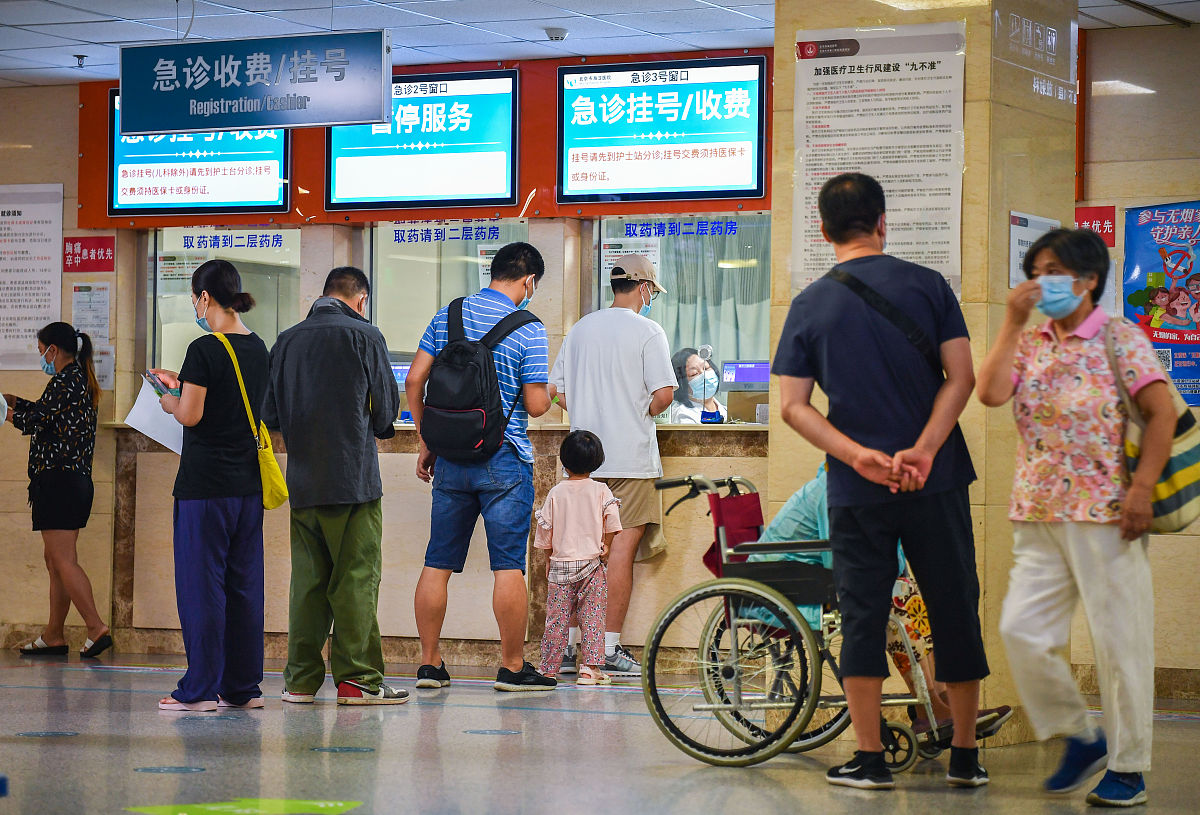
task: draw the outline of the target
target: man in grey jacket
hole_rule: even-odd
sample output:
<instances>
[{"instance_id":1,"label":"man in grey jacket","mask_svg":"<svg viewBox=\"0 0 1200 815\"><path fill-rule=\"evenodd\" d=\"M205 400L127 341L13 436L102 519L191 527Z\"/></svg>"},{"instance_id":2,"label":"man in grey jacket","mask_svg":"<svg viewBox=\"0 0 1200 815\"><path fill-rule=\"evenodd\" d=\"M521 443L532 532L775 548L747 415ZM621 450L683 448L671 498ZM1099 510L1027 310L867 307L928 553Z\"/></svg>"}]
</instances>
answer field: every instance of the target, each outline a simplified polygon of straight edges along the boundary
<instances>
[{"instance_id":1,"label":"man in grey jacket","mask_svg":"<svg viewBox=\"0 0 1200 815\"><path fill-rule=\"evenodd\" d=\"M392 438L400 395L390 366L385 338L365 317L370 284L361 269L341 266L329 272L322 297L315 301L306 319L280 334L270 356L270 376L262 416L269 428L281 430L287 450L287 478L291 510L291 578L289 612L288 662L285 670L283 702L311 703L325 677L322 649L332 626L331 663L339 704L398 704L407 700L407 691L383 684L383 660L377 616L378 592L381 574L382 488L375 438Z\"/></svg>"}]
</instances>

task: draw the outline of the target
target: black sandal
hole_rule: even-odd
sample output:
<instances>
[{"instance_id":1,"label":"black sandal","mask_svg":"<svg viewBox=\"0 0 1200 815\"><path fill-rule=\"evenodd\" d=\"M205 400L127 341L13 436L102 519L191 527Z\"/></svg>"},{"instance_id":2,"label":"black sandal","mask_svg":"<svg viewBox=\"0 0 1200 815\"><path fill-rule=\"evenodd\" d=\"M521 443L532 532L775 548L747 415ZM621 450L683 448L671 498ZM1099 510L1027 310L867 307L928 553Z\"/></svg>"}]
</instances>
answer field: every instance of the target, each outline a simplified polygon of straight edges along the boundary
<instances>
[{"instance_id":1,"label":"black sandal","mask_svg":"<svg viewBox=\"0 0 1200 815\"><path fill-rule=\"evenodd\" d=\"M68 652L68 646L64 644L51 646L46 644L40 635L33 641L23 646L19 649L19 653L24 656L65 656Z\"/></svg>"},{"instance_id":2,"label":"black sandal","mask_svg":"<svg viewBox=\"0 0 1200 815\"><path fill-rule=\"evenodd\" d=\"M111 635L107 632L94 642L90 639L86 640L84 649L80 651L80 658L94 658L110 648L114 645Z\"/></svg>"}]
</instances>

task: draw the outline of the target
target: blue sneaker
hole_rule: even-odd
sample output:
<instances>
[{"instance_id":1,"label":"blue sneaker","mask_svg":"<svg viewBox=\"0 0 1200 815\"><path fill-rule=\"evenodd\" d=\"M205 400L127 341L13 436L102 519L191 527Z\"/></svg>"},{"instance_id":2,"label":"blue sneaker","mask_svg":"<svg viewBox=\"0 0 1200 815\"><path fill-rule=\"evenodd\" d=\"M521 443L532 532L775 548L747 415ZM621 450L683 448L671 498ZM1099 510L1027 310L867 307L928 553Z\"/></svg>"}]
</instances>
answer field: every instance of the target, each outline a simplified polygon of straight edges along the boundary
<instances>
[{"instance_id":1,"label":"blue sneaker","mask_svg":"<svg viewBox=\"0 0 1200 815\"><path fill-rule=\"evenodd\" d=\"M1098 732L1096 741L1087 743L1076 737L1067 737L1064 754L1058 769L1044 784L1045 791L1052 794L1065 794L1076 790L1089 778L1104 768L1107 762L1107 744L1102 732Z\"/></svg>"},{"instance_id":2,"label":"blue sneaker","mask_svg":"<svg viewBox=\"0 0 1200 815\"><path fill-rule=\"evenodd\" d=\"M1094 806L1111 807L1128 807L1147 803L1147 796L1143 776L1141 772L1129 773L1115 772L1110 770L1106 772L1100 782L1087 796L1087 803Z\"/></svg>"}]
</instances>

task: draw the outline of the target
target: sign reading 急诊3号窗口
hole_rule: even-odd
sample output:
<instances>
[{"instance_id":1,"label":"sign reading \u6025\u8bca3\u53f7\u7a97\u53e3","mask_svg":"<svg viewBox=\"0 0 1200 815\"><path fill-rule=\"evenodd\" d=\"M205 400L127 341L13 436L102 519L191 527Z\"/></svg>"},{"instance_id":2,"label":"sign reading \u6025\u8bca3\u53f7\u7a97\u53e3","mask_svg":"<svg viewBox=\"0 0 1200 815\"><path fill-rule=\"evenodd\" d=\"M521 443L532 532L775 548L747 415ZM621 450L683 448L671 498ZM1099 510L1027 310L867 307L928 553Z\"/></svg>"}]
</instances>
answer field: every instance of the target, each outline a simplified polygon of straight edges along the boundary
<instances>
[{"instance_id":1,"label":"sign reading \u6025\u8bca3\u53f7\u7a97\u53e3","mask_svg":"<svg viewBox=\"0 0 1200 815\"><path fill-rule=\"evenodd\" d=\"M211 41L192 41L122 47L120 60L121 134L126 135L379 123L389 121L391 110L390 44L386 30Z\"/></svg>"}]
</instances>

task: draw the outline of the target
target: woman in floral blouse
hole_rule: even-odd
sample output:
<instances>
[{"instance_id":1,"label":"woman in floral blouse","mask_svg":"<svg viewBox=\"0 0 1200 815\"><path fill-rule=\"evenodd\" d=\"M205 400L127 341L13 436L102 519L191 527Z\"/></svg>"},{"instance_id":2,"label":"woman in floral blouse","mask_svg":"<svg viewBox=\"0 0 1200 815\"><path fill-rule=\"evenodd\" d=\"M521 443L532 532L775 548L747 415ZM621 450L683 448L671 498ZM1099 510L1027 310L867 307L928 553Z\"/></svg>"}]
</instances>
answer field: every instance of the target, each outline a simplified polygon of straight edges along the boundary
<instances>
[{"instance_id":1,"label":"woman in floral blouse","mask_svg":"<svg viewBox=\"0 0 1200 815\"><path fill-rule=\"evenodd\" d=\"M1102 238L1088 230L1055 229L1035 241L1023 260L1027 281L1012 289L1000 332L978 373L978 396L986 406L1000 406L1011 399L1017 427L1017 459L1009 516L1014 526L1014 561L1000 624L1016 686L1039 739L1066 735L1066 749L1058 770L1043 785L1052 795L1071 792L1107 766L1108 772L1087 797L1089 804L1127 807L1147 800L1142 773L1149 769L1153 712L1153 598L1147 549L1152 490L1169 455L1176 419L1173 400L1153 348L1137 325L1106 315L1098 305L1110 263ZM1068 642L1072 612L1081 600L1095 649L1102 705L1111 742L1091 722L1063 652ZM1105 339L1110 336L1121 378L1147 423L1136 472L1126 472L1123 445L1126 416ZM1034 305L1049 319L1023 329Z\"/></svg>"},{"instance_id":2,"label":"woman in floral blouse","mask_svg":"<svg viewBox=\"0 0 1200 815\"><path fill-rule=\"evenodd\" d=\"M89 518L93 499L92 466L100 391L92 361L93 347L90 338L65 322L53 322L38 332L37 341L43 371L52 378L37 402L3 394L8 408L5 416L22 434L31 436L28 461L29 495L34 531L41 531L50 583L50 618L40 637L21 648L22 655L65 655L68 651L63 627L72 602L87 626L87 639L80 653L84 657L95 657L113 645L109 629L98 613L89 579L77 560L76 546L79 533Z\"/></svg>"}]
</instances>

